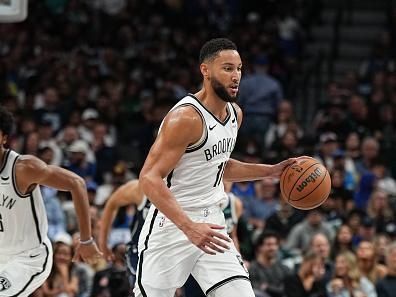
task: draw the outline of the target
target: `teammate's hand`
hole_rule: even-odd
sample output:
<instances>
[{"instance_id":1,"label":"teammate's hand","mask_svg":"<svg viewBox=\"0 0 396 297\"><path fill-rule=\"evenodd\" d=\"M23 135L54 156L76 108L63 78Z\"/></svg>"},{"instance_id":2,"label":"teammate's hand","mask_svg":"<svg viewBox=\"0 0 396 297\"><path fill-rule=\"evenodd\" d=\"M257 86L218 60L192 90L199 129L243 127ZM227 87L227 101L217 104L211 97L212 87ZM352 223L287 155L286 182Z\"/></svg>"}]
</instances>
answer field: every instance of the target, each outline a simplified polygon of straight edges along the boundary
<instances>
[{"instance_id":1,"label":"teammate's hand","mask_svg":"<svg viewBox=\"0 0 396 297\"><path fill-rule=\"evenodd\" d=\"M193 222L193 223L183 230L186 235L191 242L203 251L208 254L212 254L213 255L217 253L215 252L224 253L225 249L229 249L227 242L231 242L231 238L214 230L220 230L226 228L223 226L206 223L197 223Z\"/></svg>"},{"instance_id":2,"label":"teammate's hand","mask_svg":"<svg viewBox=\"0 0 396 297\"><path fill-rule=\"evenodd\" d=\"M271 176L271 177L276 178L280 178L281 175L284 169L288 166L294 164L297 160L297 158L290 158L274 165L272 165Z\"/></svg>"},{"instance_id":3,"label":"teammate's hand","mask_svg":"<svg viewBox=\"0 0 396 297\"><path fill-rule=\"evenodd\" d=\"M79 244L78 244L75 250L75 252L72 262L77 262L82 261L87 263L88 264L96 264L99 260L103 258L103 254L98 248L95 242L94 241L90 244L85 245Z\"/></svg>"},{"instance_id":4,"label":"teammate's hand","mask_svg":"<svg viewBox=\"0 0 396 297\"><path fill-rule=\"evenodd\" d=\"M99 244L100 248L101 252L102 250L103 256L106 260L110 262L114 261L115 258L113 252L108 248L107 244Z\"/></svg>"}]
</instances>

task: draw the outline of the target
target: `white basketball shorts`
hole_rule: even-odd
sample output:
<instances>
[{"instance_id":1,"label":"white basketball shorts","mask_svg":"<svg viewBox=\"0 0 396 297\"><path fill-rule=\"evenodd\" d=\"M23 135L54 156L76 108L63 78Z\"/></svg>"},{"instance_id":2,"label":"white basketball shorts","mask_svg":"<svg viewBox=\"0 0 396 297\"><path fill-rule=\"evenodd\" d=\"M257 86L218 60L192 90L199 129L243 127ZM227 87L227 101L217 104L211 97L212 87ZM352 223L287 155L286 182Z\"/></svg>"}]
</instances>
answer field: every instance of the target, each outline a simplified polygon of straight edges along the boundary
<instances>
[{"instance_id":1,"label":"white basketball shorts","mask_svg":"<svg viewBox=\"0 0 396 297\"><path fill-rule=\"evenodd\" d=\"M191 273L202 289L207 295L217 288L235 279L244 279L249 281L249 277L240 255L233 243L229 243L230 249L223 253L217 253L214 255L207 254L191 243L183 232L167 218L152 206L148 215L146 221L139 238L139 259L135 289L136 296L153 297L161 291L161 296L173 296L172 293L177 288L182 287ZM215 207L202 209L191 212L186 212L194 222L209 223L225 226L225 222L224 215L220 207ZM222 230L217 230L226 235L226 227Z\"/></svg>"},{"instance_id":2,"label":"white basketball shorts","mask_svg":"<svg viewBox=\"0 0 396 297\"><path fill-rule=\"evenodd\" d=\"M6 297L14 296L23 297L28 296L33 293L36 289L42 285L49 275L52 267L53 256L51 243L47 237L39 247L14 255L0 255L0 297Z\"/></svg>"}]
</instances>

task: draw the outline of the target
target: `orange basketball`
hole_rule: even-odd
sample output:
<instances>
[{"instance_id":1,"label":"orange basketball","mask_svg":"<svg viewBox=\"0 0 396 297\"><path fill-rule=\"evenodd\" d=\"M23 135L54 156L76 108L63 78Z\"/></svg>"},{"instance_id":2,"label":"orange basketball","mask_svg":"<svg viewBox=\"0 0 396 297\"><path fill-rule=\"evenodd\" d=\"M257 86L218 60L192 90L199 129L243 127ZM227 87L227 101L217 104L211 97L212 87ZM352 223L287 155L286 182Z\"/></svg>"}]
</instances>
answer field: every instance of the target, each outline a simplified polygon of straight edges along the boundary
<instances>
[{"instance_id":1,"label":"orange basketball","mask_svg":"<svg viewBox=\"0 0 396 297\"><path fill-rule=\"evenodd\" d=\"M285 168L280 179L280 184L281 194L284 200L294 207L299 209L306 210L315 208L321 205L328 198L331 188L331 181L329 173L325 167L317 160L310 157L300 159L294 164Z\"/></svg>"}]
</instances>

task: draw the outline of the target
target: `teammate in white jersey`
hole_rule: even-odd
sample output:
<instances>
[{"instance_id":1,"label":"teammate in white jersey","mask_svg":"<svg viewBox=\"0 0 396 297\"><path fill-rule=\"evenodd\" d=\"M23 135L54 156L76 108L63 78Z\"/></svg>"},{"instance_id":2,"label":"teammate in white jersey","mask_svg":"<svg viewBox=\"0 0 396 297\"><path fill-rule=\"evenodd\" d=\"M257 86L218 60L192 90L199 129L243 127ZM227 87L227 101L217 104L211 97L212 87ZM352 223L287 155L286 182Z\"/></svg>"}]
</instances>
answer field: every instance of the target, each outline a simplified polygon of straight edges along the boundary
<instances>
[{"instance_id":1,"label":"teammate in white jersey","mask_svg":"<svg viewBox=\"0 0 396 297\"><path fill-rule=\"evenodd\" d=\"M243 163L230 158L242 119L242 112L235 103L241 77L242 63L235 44L227 39L222 38L209 41L200 50L200 70L203 77L203 87L195 94L186 96L170 111L164 119L157 137L150 151L140 174L140 184L143 191L153 203L140 235L139 244L139 260L135 290L135 297L172 297L176 289L182 286L191 272L207 296L226 297L254 297L247 271L239 254L226 232L222 205L226 198L222 180L231 181L243 181L260 179L266 177L279 177L285 167L296 161L292 158L275 165L253 164Z\"/></svg>"},{"instance_id":2,"label":"teammate in white jersey","mask_svg":"<svg viewBox=\"0 0 396 297\"><path fill-rule=\"evenodd\" d=\"M81 238L73 259L75 261L83 260L88 263L94 263L101 257L101 253L98 249L91 235L91 228L88 199L84 181L78 176L73 173L58 167L49 165L35 157L27 155L20 155L13 151L4 147L13 125L13 118L11 114L0 106L0 296L29 296L42 284L51 272L52 264L52 250L51 243L47 237L48 225L44 204L40 193L39 184L65 191L71 191L78 218Z\"/></svg>"}]
</instances>

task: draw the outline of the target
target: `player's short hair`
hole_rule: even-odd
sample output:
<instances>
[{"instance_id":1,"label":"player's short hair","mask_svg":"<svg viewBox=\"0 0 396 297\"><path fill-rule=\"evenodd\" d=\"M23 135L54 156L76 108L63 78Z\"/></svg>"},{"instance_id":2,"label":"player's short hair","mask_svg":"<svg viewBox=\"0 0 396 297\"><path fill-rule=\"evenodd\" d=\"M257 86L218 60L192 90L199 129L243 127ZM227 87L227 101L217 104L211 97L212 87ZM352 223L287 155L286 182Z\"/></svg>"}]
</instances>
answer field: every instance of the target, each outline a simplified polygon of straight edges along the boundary
<instances>
[{"instance_id":1,"label":"player's short hair","mask_svg":"<svg viewBox=\"0 0 396 297\"><path fill-rule=\"evenodd\" d=\"M0 106L0 131L5 135L10 135L12 131L14 120L14 119L11 113L3 107Z\"/></svg>"},{"instance_id":2,"label":"player's short hair","mask_svg":"<svg viewBox=\"0 0 396 297\"><path fill-rule=\"evenodd\" d=\"M235 43L230 40L226 38L216 38L208 41L203 45L200 51L199 60L200 64L207 60L215 58L218 54L220 52L224 50L237 50Z\"/></svg>"}]
</instances>

